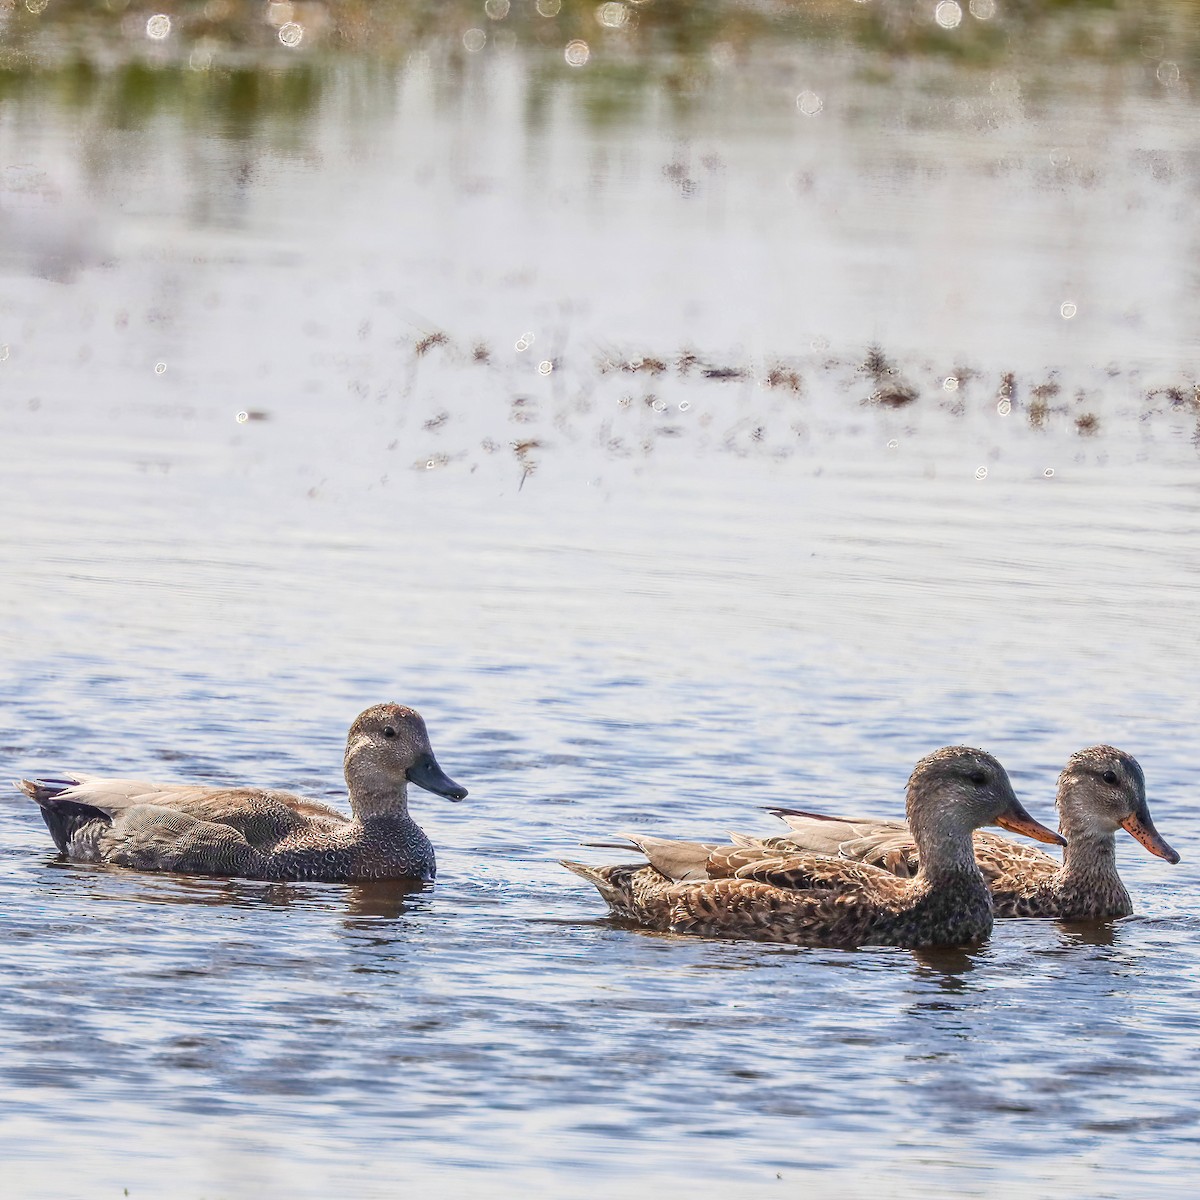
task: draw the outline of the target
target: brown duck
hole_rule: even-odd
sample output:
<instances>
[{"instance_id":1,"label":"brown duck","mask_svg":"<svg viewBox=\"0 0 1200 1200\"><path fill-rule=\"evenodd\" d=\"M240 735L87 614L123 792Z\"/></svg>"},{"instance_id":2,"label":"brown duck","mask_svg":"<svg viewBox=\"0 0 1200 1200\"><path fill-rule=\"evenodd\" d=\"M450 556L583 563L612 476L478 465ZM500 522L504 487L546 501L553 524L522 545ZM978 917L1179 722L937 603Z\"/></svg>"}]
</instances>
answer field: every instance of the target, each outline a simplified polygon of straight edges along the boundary
<instances>
[{"instance_id":1,"label":"brown duck","mask_svg":"<svg viewBox=\"0 0 1200 1200\"><path fill-rule=\"evenodd\" d=\"M974 836L975 858L991 891L996 916L1072 919L1100 919L1128 916L1134 908L1116 869L1115 831L1123 827L1152 853L1174 864L1180 856L1158 833L1149 814L1142 769L1133 757L1113 747L1101 744L1073 753L1059 778L1056 803L1067 844L1062 863L1044 852L991 833L979 832ZM904 878L918 874L920 854L912 833L903 821L827 817L793 810L773 809L791 828L791 834L754 843L779 854L801 849L872 864Z\"/></svg>"},{"instance_id":2,"label":"brown duck","mask_svg":"<svg viewBox=\"0 0 1200 1200\"><path fill-rule=\"evenodd\" d=\"M437 870L430 840L407 813L408 782L456 801L468 792L444 774L433 755L423 719L413 708L383 703L360 713L348 733L344 764L352 817L324 804L286 792L260 788L155 783L129 779L78 776L20 781L19 788L37 802L58 850L74 861L98 862L144 870L275 880L349 881L383 879L433 880Z\"/></svg>"},{"instance_id":3,"label":"brown duck","mask_svg":"<svg viewBox=\"0 0 1200 1200\"><path fill-rule=\"evenodd\" d=\"M1018 802L1002 764L982 750L948 746L920 760L909 779L907 815L923 859L914 877L903 879L876 866L791 848L771 849L760 844L717 846L636 836L629 838L651 863L597 867L567 861L562 864L595 885L614 913L653 930L807 945L854 946L876 944L914 947L973 944L987 937L993 921L990 896L972 851L971 830L991 822L1044 841L1061 843L1063 839L1034 820Z\"/></svg>"}]
</instances>

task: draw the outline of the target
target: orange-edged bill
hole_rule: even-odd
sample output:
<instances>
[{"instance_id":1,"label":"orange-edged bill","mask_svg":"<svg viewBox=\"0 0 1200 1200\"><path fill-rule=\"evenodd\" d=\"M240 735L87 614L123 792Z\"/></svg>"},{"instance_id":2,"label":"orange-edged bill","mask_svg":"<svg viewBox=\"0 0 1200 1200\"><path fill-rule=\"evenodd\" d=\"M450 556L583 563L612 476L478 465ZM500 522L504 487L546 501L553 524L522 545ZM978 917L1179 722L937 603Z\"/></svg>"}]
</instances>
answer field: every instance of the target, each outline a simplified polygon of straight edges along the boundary
<instances>
[{"instance_id":1,"label":"orange-edged bill","mask_svg":"<svg viewBox=\"0 0 1200 1200\"><path fill-rule=\"evenodd\" d=\"M1172 864L1180 862L1180 856L1160 835L1154 825L1146 805L1141 804L1137 811L1121 821L1122 827L1128 832L1150 852Z\"/></svg>"},{"instance_id":2,"label":"orange-edged bill","mask_svg":"<svg viewBox=\"0 0 1200 1200\"><path fill-rule=\"evenodd\" d=\"M1030 837L1041 842L1066 846L1065 838L1043 825L1031 816L1020 803L1014 800L995 820L995 824L1009 831Z\"/></svg>"}]
</instances>

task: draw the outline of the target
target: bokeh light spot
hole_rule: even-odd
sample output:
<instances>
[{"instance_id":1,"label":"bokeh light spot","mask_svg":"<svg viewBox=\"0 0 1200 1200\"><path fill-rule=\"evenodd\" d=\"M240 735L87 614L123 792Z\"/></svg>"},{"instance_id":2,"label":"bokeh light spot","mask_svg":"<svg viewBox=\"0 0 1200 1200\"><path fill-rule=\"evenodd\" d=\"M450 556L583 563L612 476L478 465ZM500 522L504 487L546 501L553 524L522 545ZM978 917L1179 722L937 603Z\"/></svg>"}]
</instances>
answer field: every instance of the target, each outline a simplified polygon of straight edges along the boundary
<instances>
[{"instance_id":1,"label":"bokeh light spot","mask_svg":"<svg viewBox=\"0 0 1200 1200\"><path fill-rule=\"evenodd\" d=\"M561 0L537 0L536 8L538 13L543 17L548 18L558 15L561 10Z\"/></svg>"},{"instance_id":2,"label":"bokeh light spot","mask_svg":"<svg viewBox=\"0 0 1200 1200\"><path fill-rule=\"evenodd\" d=\"M823 108L823 100L814 92L807 90L800 93L796 99L796 107L803 115L812 116L821 112Z\"/></svg>"},{"instance_id":3,"label":"bokeh light spot","mask_svg":"<svg viewBox=\"0 0 1200 1200\"><path fill-rule=\"evenodd\" d=\"M975 478L980 481L982 481L986 479L988 475L988 468L985 466L979 466L975 472Z\"/></svg>"},{"instance_id":4,"label":"bokeh light spot","mask_svg":"<svg viewBox=\"0 0 1200 1200\"><path fill-rule=\"evenodd\" d=\"M590 49L587 42L581 39L574 39L567 44L564 53L565 60L571 67L580 67L586 64L590 57Z\"/></svg>"},{"instance_id":5,"label":"bokeh light spot","mask_svg":"<svg viewBox=\"0 0 1200 1200\"><path fill-rule=\"evenodd\" d=\"M946 29L953 29L958 27L962 19L962 10L959 4L953 0L942 0L937 5L934 12L934 19L939 26Z\"/></svg>"},{"instance_id":6,"label":"bokeh light spot","mask_svg":"<svg viewBox=\"0 0 1200 1200\"><path fill-rule=\"evenodd\" d=\"M482 29L476 28L470 28L463 34L462 41L464 46L467 51L473 53L480 51L484 46L486 42L486 34Z\"/></svg>"},{"instance_id":7,"label":"bokeh light spot","mask_svg":"<svg viewBox=\"0 0 1200 1200\"><path fill-rule=\"evenodd\" d=\"M281 26L278 33L278 39L286 48L297 48L301 43L304 36L304 29L298 22L290 21Z\"/></svg>"},{"instance_id":8,"label":"bokeh light spot","mask_svg":"<svg viewBox=\"0 0 1200 1200\"><path fill-rule=\"evenodd\" d=\"M1078 310L1076 304L1070 301L1064 301L1060 307L1060 314L1064 320L1069 320L1075 317Z\"/></svg>"},{"instance_id":9,"label":"bokeh light spot","mask_svg":"<svg viewBox=\"0 0 1200 1200\"><path fill-rule=\"evenodd\" d=\"M146 22L146 35L153 40L165 40L171 33L171 19L169 15L160 13L152 16Z\"/></svg>"},{"instance_id":10,"label":"bokeh light spot","mask_svg":"<svg viewBox=\"0 0 1200 1200\"><path fill-rule=\"evenodd\" d=\"M1156 75L1160 83L1167 87L1173 87L1179 84L1181 75L1179 66L1175 62L1169 61L1163 61L1157 68Z\"/></svg>"},{"instance_id":11,"label":"bokeh light spot","mask_svg":"<svg viewBox=\"0 0 1200 1200\"><path fill-rule=\"evenodd\" d=\"M484 9L485 13L490 20L497 21L502 20L506 18L510 10L510 4L509 0L485 0Z\"/></svg>"},{"instance_id":12,"label":"bokeh light spot","mask_svg":"<svg viewBox=\"0 0 1200 1200\"><path fill-rule=\"evenodd\" d=\"M969 11L972 16L979 20L984 21L990 20L996 14L996 5L995 0L970 0L969 7Z\"/></svg>"},{"instance_id":13,"label":"bokeh light spot","mask_svg":"<svg viewBox=\"0 0 1200 1200\"><path fill-rule=\"evenodd\" d=\"M624 4L614 0L598 5L596 12L596 18L599 24L607 28L616 29L624 27L629 20L629 11Z\"/></svg>"}]
</instances>

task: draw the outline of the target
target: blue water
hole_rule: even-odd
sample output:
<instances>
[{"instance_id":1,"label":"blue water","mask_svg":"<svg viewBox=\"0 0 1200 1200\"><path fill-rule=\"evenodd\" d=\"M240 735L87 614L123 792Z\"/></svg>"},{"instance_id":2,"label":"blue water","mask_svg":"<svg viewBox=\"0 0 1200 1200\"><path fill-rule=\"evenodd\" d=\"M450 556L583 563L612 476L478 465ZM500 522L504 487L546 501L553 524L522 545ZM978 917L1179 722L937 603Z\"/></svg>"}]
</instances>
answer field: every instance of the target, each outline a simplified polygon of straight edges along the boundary
<instances>
[{"instance_id":1,"label":"blue water","mask_svg":"<svg viewBox=\"0 0 1200 1200\"><path fill-rule=\"evenodd\" d=\"M277 785L336 800L345 728L363 706L391 698L422 710L441 764L472 793L462 806L417 792L413 809L439 849L434 891L157 877L60 863L33 806L11 790L0 845L0 1147L8 1190L25 1197L463 1194L561 1197L680 1188L703 1195L1187 1196L1199 1154L1194 812L1197 596L1194 285L1180 194L1191 177L1179 96L1154 99L1132 87L1098 115L1085 69L1064 81L1048 116L963 68L925 123L898 124L885 86L860 81L849 116L832 81L816 128L726 84L696 126L653 108L604 126L570 105L531 133L521 60L501 56L466 77L479 103L462 110L439 100L437 61L408 64L395 104L355 118L356 73L331 74L302 152L224 142L168 114L137 136L107 131L89 159L66 108L4 110L0 123L23 164L4 201L24 222L0 281L0 429L8 472L0 500L0 744L9 777L63 770ZM1157 826L1184 857L1173 869L1124 838L1118 852L1137 915L1110 925L1004 922L972 952L820 951L648 935L609 922L598 895L554 861L629 827L688 837L773 831L768 804L898 815L910 765L935 746L966 741L998 754L1031 812L1050 820L1055 776L1071 751L1104 740L1139 757ZM919 398L889 409L862 363L876 341ZM1046 172L1043 155L1069 142L1079 164L1108 148L1103 177ZM968 107L999 95L1001 144L981 144ZM1153 177L1133 151L1151 140L1177 172ZM945 69L890 83L916 104ZM795 51L795 79L828 68L817 52ZM27 253L31 229L74 261ZM1001 187L1022 205L980 222ZM141 189L126 212L122 169Z\"/></svg>"}]
</instances>

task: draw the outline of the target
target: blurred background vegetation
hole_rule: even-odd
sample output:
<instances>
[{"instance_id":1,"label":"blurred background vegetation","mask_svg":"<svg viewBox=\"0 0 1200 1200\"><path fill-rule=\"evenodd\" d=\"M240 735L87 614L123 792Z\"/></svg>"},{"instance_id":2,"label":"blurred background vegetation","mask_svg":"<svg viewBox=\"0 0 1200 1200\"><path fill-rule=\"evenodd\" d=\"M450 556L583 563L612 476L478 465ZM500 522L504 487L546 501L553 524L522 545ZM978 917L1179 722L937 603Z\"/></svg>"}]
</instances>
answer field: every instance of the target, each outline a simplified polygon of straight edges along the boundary
<instances>
[{"instance_id":1,"label":"blurred background vegetation","mask_svg":"<svg viewBox=\"0 0 1200 1200\"><path fill-rule=\"evenodd\" d=\"M509 0L354 0L338 3L214 0L149 7L124 0L0 0L0 121L29 105L54 104L116 130L140 129L165 112L211 134L234 139L296 139L317 111L331 83L353 73L356 101L364 110L389 105L407 68L432 61L449 96L487 64L516 60L534 84L530 97L544 97L558 82L576 90L589 118L600 122L624 115L649 94L663 96L682 113L702 100L717 76L744 89L772 85L798 49L827 44L861 80L884 83L909 60L1022 74L1031 92L1049 89L1077 63L1108 69L1115 89L1190 100L1200 58L1200 0L862 0L763 0L752 2ZM539 117L535 98L527 115Z\"/></svg>"}]
</instances>

